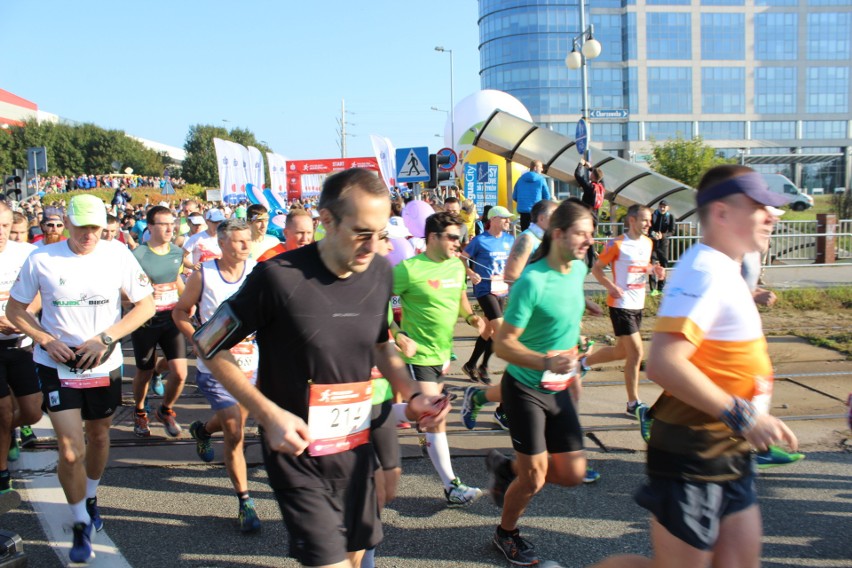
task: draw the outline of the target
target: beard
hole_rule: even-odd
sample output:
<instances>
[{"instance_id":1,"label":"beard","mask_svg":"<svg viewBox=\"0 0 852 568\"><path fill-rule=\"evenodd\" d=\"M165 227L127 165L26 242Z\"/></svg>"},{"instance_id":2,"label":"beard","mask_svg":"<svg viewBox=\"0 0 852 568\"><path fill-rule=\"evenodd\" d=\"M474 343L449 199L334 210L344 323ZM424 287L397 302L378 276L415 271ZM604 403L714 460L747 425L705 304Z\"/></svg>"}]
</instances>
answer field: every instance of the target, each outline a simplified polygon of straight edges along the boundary
<instances>
[{"instance_id":1,"label":"beard","mask_svg":"<svg viewBox=\"0 0 852 568\"><path fill-rule=\"evenodd\" d=\"M45 234L43 238L44 245L45 244L53 244L58 242L61 240L62 236L58 234Z\"/></svg>"}]
</instances>

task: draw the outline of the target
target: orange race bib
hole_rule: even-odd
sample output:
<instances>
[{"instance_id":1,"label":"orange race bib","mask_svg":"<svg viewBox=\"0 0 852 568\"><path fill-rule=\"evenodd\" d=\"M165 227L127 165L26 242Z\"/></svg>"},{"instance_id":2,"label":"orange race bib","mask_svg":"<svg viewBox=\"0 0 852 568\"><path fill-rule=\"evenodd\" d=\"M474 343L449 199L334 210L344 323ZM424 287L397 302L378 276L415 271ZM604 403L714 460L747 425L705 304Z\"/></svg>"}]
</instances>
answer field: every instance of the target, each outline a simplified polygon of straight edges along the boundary
<instances>
[{"instance_id":1,"label":"orange race bib","mask_svg":"<svg viewBox=\"0 0 852 568\"><path fill-rule=\"evenodd\" d=\"M173 309L178 300L178 291L177 282L169 282L171 283L157 284L152 284L154 291L153 295L155 306L157 312L167 311Z\"/></svg>"},{"instance_id":2,"label":"orange race bib","mask_svg":"<svg viewBox=\"0 0 852 568\"><path fill-rule=\"evenodd\" d=\"M339 453L353 449L369 441L372 401L372 382L368 380L364 382L336 384L310 384L308 426L313 441L308 448L309 454L314 457Z\"/></svg>"}]
</instances>

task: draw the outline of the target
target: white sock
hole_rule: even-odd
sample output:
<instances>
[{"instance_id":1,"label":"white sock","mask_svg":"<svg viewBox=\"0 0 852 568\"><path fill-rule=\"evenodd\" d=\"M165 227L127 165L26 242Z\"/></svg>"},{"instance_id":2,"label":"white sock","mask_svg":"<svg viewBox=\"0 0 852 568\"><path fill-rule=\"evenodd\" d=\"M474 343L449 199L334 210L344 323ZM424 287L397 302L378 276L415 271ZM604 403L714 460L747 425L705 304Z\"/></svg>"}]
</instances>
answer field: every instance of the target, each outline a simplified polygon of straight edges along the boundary
<instances>
[{"instance_id":1,"label":"white sock","mask_svg":"<svg viewBox=\"0 0 852 568\"><path fill-rule=\"evenodd\" d=\"M444 484L445 489L451 489L451 483L455 478L452 467L447 437L445 432L439 433L426 433L427 447L427 451L435 469Z\"/></svg>"},{"instance_id":2,"label":"white sock","mask_svg":"<svg viewBox=\"0 0 852 568\"><path fill-rule=\"evenodd\" d=\"M84 523L87 525L92 521L86 509L85 503L85 499L77 503L69 504L71 509L73 518L75 523L80 522Z\"/></svg>"},{"instance_id":3,"label":"white sock","mask_svg":"<svg viewBox=\"0 0 852 568\"><path fill-rule=\"evenodd\" d=\"M361 562L360 568L375 568L375 548L367 548Z\"/></svg>"},{"instance_id":4,"label":"white sock","mask_svg":"<svg viewBox=\"0 0 852 568\"><path fill-rule=\"evenodd\" d=\"M101 479L94 480L87 478L86 487L86 499L95 498L97 495L97 490Z\"/></svg>"}]
</instances>

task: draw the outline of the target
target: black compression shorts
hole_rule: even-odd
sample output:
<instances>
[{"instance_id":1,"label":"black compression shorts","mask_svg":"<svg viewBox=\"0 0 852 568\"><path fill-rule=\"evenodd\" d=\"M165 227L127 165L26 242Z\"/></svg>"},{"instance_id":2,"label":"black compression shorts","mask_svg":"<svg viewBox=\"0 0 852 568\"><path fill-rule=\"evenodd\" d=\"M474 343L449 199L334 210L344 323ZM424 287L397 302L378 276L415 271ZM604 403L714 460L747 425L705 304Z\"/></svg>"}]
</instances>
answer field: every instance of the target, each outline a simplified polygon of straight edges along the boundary
<instances>
[{"instance_id":1,"label":"black compression shorts","mask_svg":"<svg viewBox=\"0 0 852 568\"><path fill-rule=\"evenodd\" d=\"M131 337L137 369L143 371L154 369L156 357L156 346L160 346L167 361L186 358L186 342L171 317L171 311L161 312L156 315L143 326L132 332Z\"/></svg>"}]
</instances>

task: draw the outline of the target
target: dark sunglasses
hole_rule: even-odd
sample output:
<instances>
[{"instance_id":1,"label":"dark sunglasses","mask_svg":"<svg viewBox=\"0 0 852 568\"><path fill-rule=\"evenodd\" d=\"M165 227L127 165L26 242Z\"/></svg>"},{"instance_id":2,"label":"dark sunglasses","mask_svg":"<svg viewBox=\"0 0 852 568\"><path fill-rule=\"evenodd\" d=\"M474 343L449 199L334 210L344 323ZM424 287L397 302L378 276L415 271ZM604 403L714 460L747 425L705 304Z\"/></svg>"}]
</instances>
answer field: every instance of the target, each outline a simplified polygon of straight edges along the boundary
<instances>
[{"instance_id":1,"label":"dark sunglasses","mask_svg":"<svg viewBox=\"0 0 852 568\"><path fill-rule=\"evenodd\" d=\"M457 242L460 241L462 235L450 233L441 233L439 234L443 236L448 240L453 242Z\"/></svg>"},{"instance_id":2,"label":"dark sunglasses","mask_svg":"<svg viewBox=\"0 0 852 568\"><path fill-rule=\"evenodd\" d=\"M52 223L44 223L45 227L54 228L60 228L64 226L64 224L62 223L50 222Z\"/></svg>"}]
</instances>

